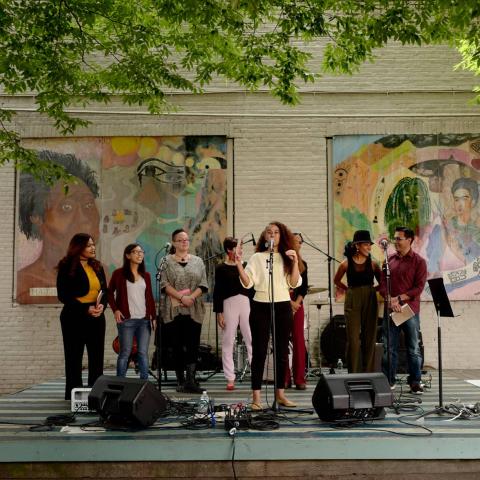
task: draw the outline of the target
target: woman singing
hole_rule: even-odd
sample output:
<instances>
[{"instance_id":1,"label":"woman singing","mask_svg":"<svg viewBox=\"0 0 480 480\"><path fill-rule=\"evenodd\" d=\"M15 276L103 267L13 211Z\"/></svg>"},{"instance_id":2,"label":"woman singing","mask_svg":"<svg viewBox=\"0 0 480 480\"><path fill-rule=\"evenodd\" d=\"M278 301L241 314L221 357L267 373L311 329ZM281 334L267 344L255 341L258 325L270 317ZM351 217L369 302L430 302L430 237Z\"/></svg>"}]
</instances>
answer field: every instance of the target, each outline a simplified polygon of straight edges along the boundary
<instances>
[{"instance_id":1,"label":"woman singing","mask_svg":"<svg viewBox=\"0 0 480 480\"><path fill-rule=\"evenodd\" d=\"M162 313L167 341L172 345L177 382L177 390L189 393L201 393L202 390L195 378L197 356L200 339L201 328L205 312L205 308L202 298L203 293L208 291L205 267L202 259L189 253L189 237L186 231L180 228L172 233L172 246L161 276L161 289L167 294L162 296ZM186 381L184 374L186 368Z\"/></svg>"},{"instance_id":2,"label":"woman singing","mask_svg":"<svg viewBox=\"0 0 480 480\"><path fill-rule=\"evenodd\" d=\"M145 271L144 252L141 246L134 243L127 246L124 251L122 267L114 271L108 287L108 302L114 313L114 317L117 324L120 346L120 351L117 360L117 376L125 377L133 345L133 340L136 336L138 349L137 355L140 374L140 379L148 379L149 368L148 363L148 349L151 331L151 327L155 328L156 319L155 304L152 290L150 274Z\"/></svg>"},{"instance_id":3,"label":"woman singing","mask_svg":"<svg viewBox=\"0 0 480 480\"><path fill-rule=\"evenodd\" d=\"M231 237L226 237L223 244L226 255L225 262L217 267L215 273L215 285L213 295L214 312L216 312L218 325L223 329L222 342L222 359L224 375L227 381L227 390L234 390L235 375L233 357L233 349L238 325L241 332L247 351L248 360L251 364L252 354L251 335L249 323L250 305L249 290L243 288L239 280L239 274L235 260L235 249L237 245L237 240ZM237 247L241 250L241 244Z\"/></svg>"},{"instance_id":4,"label":"woman singing","mask_svg":"<svg viewBox=\"0 0 480 480\"><path fill-rule=\"evenodd\" d=\"M59 300L64 304L60 317L64 347L66 379L65 394L65 400L71 399L71 389L83 387L82 376L82 361L85 345L88 353L88 386L92 387L98 377L103 374L105 325L104 309L107 301L106 294L106 280L104 271L100 262L95 259L95 243L89 234L79 233L74 235L70 241L66 256L61 259L57 267L57 292Z\"/></svg>"},{"instance_id":5,"label":"woman singing","mask_svg":"<svg viewBox=\"0 0 480 480\"><path fill-rule=\"evenodd\" d=\"M293 321L289 289L299 287L302 283L299 267L299 258L295 249L295 243L292 233L284 224L275 221L270 223L262 233L258 242L256 252L250 259L245 269L238 251L236 255L236 262L242 284L247 288L255 287L255 294L252 304L250 316L250 327L252 335L252 361L251 365L252 375L252 410L262 410L261 399L261 386L271 327L270 322L270 304L271 300L270 279L268 264L270 257L269 249L273 249L273 283L275 323L276 390L275 394L277 404L292 408L296 405L286 398L284 393L285 381L285 373L288 351L288 343ZM300 267L303 271L303 261Z\"/></svg>"},{"instance_id":6,"label":"woman singing","mask_svg":"<svg viewBox=\"0 0 480 480\"><path fill-rule=\"evenodd\" d=\"M372 243L369 232L365 230L359 230L354 233L353 242L347 243L344 254L347 258L340 265L333 280L337 287L346 291L344 310L347 338L346 357L349 373L374 372L374 359L377 328L377 301L375 288L373 287L374 277L379 281L381 274L380 266L371 259L370 251ZM343 284L342 279L345 273L347 274L347 285Z\"/></svg>"}]
</instances>

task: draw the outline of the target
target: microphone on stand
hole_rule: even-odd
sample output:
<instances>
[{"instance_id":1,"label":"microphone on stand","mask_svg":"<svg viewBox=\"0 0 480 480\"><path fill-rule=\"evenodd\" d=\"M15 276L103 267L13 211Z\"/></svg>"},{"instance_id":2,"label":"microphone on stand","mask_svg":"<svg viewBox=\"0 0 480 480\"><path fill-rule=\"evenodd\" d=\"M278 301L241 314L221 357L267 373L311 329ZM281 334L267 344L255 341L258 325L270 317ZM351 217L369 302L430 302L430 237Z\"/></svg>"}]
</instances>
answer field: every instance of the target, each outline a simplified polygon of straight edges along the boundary
<instances>
[{"instance_id":1,"label":"microphone on stand","mask_svg":"<svg viewBox=\"0 0 480 480\"><path fill-rule=\"evenodd\" d=\"M270 252L272 252L274 248L274 240L272 237L269 241L265 242L265 247L269 249Z\"/></svg>"},{"instance_id":2,"label":"microphone on stand","mask_svg":"<svg viewBox=\"0 0 480 480\"><path fill-rule=\"evenodd\" d=\"M256 246L256 242L253 233L252 234L251 232L244 235L241 240L241 245L243 245L252 242L253 246ZM248 235L252 236L251 237L251 238L245 241L243 239Z\"/></svg>"},{"instance_id":3,"label":"microphone on stand","mask_svg":"<svg viewBox=\"0 0 480 480\"><path fill-rule=\"evenodd\" d=\"M171 248L171 243L169 242L167 242L163 248L167 251Z\"/></svg>"},{"instance_id":4,"label":"microphone on stand","mask_svg":"<svg viewBox=\"0 0 480 480\"><path fill-rule=\"evenodd\" d=\"M256 246L256 243L253 233L251 233L251 239L253 246Z\"/></svg>"},{"instance_id":5,"label":"microphone on stand","mask_svg":"<svg viewBox=\"0 0 480 480\"><path fill-rule=\"evenodd\" d=\"M385 251L388 248L389 242L385 237L384 239L380 240L379 245L380 243L381 249L382 247Z\"/></svg>"}]
</instances>

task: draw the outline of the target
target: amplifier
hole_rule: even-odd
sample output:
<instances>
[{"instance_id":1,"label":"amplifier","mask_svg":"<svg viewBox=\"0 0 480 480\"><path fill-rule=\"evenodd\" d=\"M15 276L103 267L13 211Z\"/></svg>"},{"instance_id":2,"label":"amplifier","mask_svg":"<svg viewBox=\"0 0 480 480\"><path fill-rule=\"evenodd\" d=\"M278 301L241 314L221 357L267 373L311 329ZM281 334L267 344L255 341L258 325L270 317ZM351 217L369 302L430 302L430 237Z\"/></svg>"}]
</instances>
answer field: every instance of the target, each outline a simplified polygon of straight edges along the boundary
<instances>
[{"instance_id":1,"label":"amplifier","mask_svg":"<svg viewBox=\"0 0 480 480\"><path fill-rule=\"evenodd\" d=\"M94 412L94 410L90 410L88 404L88 398L92 388L74 388L71 392L71 412L77 413Z\"/></svg>"}]
</instances>

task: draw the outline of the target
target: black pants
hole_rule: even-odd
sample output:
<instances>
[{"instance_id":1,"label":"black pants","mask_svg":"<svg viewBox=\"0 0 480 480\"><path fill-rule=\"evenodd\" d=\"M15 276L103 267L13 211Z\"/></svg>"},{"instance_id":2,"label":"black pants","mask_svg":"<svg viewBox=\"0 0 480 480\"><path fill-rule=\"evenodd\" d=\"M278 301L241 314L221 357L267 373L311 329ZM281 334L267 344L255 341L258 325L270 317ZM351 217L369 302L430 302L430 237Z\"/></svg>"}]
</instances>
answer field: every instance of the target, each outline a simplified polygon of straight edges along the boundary
<instances>
[{"instance_id":1,"label":"black pants","mask_svg":"<svg viewBox=\"0 0 480 480\"><path fill-rule=\"evenodd\" d=\"M166 343L172 348L173 359L175 370L185 370L185 365L194 364L197 362L201 330L201 324L197 323L189 315L178 315L170 322L163 325Z\"/></svg>"},{"instance_id":2,"label":"black pants","mask_svg":"<svg viewBox=\"0 0 480 480\"><path fill-rule=\"evenodd\" d=\"M80 308L69 306L64 306L60 316L64 348L66 381L65 390L65 400L71 399L71 390L74 388L79 388L83 387L82 376L82 364L84 349L87 348L88 358L88 386L91 388L99 376L103 375L104 355L105 327L105 318L103 314L99 317L93 317L87 314L83 304Z\"/></svg>"},{"instance_id":3,"label":"black pants","mask_svg":"<svg viewBox=\"0 0 480 480\"><path fill-rule=\"evenodd\" d=\"M253 390L260 390L262 385L263 373L271 330L270 327L270 303L266 303L253 301L251 307L249 322L252 336L252 347L251 382ZM293 322L293 316L290 301L274 303L275 318L276 374L276 388L285 388L285 374L288 358L288 344Z\"/></svg>"}]
</instances>

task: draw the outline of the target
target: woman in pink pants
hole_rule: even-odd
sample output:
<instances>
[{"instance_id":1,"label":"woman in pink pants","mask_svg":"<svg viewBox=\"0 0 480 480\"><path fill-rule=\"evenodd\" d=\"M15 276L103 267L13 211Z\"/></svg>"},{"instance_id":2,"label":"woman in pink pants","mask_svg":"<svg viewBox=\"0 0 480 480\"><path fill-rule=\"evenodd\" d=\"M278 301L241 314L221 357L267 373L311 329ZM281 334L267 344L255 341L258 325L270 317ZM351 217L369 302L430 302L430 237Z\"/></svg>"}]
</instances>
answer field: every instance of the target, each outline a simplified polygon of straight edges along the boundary
<instances>
[{"instance_id":1,"label":"woman in pink pants","mask_svg":"<svg viewBox=\"0 0 480 480\"><path fill-rule=\"evenodd\" d=\"M216 312L218 325L223 329L222 342L222 359L224 374L227 381L227 390L234 390L235 372L233 358L233 351L237 330L239 326L247 351L248 361L251 362L252 352L250 328L249 324L250 304L250 292L243 287L239 279L239 273L235 261L235 249L237 245L237 240L231 237L226 237L223 244L226 255L225 262L216 268L215 277L215 285L213 294L214 310Z\"/></svg>"}]
</instances>

